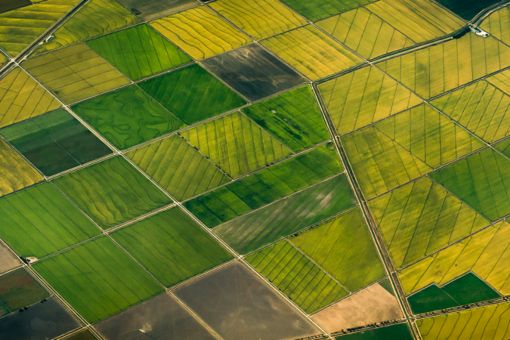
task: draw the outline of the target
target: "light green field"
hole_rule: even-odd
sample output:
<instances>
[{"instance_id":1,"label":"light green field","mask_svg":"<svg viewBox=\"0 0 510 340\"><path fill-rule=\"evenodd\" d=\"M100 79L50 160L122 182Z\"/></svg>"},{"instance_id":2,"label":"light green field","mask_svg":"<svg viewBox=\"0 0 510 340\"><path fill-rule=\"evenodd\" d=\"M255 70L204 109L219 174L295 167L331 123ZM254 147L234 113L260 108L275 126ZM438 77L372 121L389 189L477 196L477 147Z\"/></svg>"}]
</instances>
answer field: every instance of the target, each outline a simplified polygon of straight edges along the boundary
<instances>
[{"instance_id":1,"label":"light green field","mask_svg":"<svg viewBox=\"0 0 510 340\"><path fill-rule=\"evenodd\" d=\"M488 225L489 221L484 218L466 204L439 185L431 181L427 176L379 197L369 202L369 206L382 234L394 263L398 268L418 260Z\"/></svg>"},{"instance_id":2,"label":"light green field","mask_svg":"<svg viewBox=\"0 0 510 340\"><path fill-rule=\"evenodd\" d=\"M103 0L90 0L61 27L55 33L53 39L41 46L40 51L48 51L70 45L77 42L82 42L91 38L102 35L107 33L135 23L137 19L126 9L115 1Z\"/></svg>"},{"instance_id":3,"label":"light green field","mask_svg":"<svg viewBox=\"0 0 510 340\"><path fill-rule=\"evenodd\" d=\"M224 249L210 236L206 233L188 216L178 208L172 208L121 230L111 235L116 240L126 249L162 283L169 287L184 280L214 267L230 259L231 255Z\"/></svg>"},{"instance_id":4,"label":"light green field","mask_svg":"<svg viewBox=\"0 0 510 340\"><path fill-rule=\"evenodd\" d=\"M51 183L44 183L13 194L0 199L0 214L2 218L0 225L0 236L18 255L27 257L29 256L42 257L65 248L99 234L99 229L80 211Z\"/></svg>"},{"instance_id":5,"label":"light green field","mask_svg":"<svg viewBox=\"0 0 510 340\"><path fill-rule=\"evenodd\" d=\"M213 229L214 231L235 249L242 253L246 253L278 239L283 236L287 236L298 231L327 219L353 206L354 200L348 181L344 175L340 175L326 181L322 182L285 199L229 221Z\"/></svg>"},{"instance_id":6,"label":"light green field","mask_svg":"<svg viewBox=\"0 0 510 340\"><path fill-rule=\"evenodd\" d=\"M80 0L47 0L0 14L0 47L9 53L13 57L17 55L26 48L56 22L73 8Z\"/></svg>"},{"instance_id":7,"label":"light green field","mask_svg":"<svg viewBox=\"0 0 510 340\"><path fill-rule=\"evenodd\" d=\"M121 157L115 157L102 162L62 176L53 181L72 200L101 226L107 228L134 218L169 203L170 199L159 190L146 178Z\"/></svg>"},{"instance_id":8,"label":"light green field","mask_svg":"<svg viewBox=\"0 0 510 340\"><path fill-rule=\"evenodd\" d=\"M262 249L247 256L246 259L255 269L263 275L305 311L311 313L338 300L348 294L346 290L321 268L315 264L286 240L282 240L277 243Z\"/></svg>"},{"instance_id":9,"label":"light green field","mask_svg":"<svg viewBox=\"0 0 510 340\"><path fill-rule=\"evenodd\" d=\"M435 96L493 72L500 70L510 65L510 48L492 37L482 38L470 33L456 39L449 40L443 43L411 52L401 56L384 61L378 64L387 73L423 97L428 98Z\"/></svg>"},{"instance_id":10,"label":"light green field","mask_svg":"<svg viewBox=\"0 0 510 340\"><path fill-rule=\"evenodd\" d=\"M510 239L510 224L502 221L459 242L402 270L399 274L399 279L406 294L413 293L434 283L439 286L443 285L470 271L483 280L502 295L510 295L510 283L508 279L510 272L510 250L508 246Z\"/></svg>"},{"instance_id":11,"label":"light green field","mask_svg":"<svg viewBox=\"0 0 510 340\"><path fill-rule=\"evenodd\" d=\"M0 197L34 184L43 180L42 175L34 168L19 154L9 145L0 138Z\"/></svg>"},{"instance_id":12,"label":"light green field","mask_svg":"<svg viewBox=\"0 0 510 340\"><path fill-rule=\"evenodd\" d=\"M315 148L315 149L252 174L185 203L188 209L210 227L215 226L277 200L337 174L343 170L335 150L332 144Z\"/></svg>"},{"instance_id":13,"label":"light green field","mask_svg":"<svg viewBox=\"0 0 510 340\"><path fill-rule=\"evenodd\" d=\"M453 161L459 158L475 151L483 147L483 143L471 135L460 126L451 121L448 117L439 113L429 105L423 104L414 108L388 118L375 124L375 127L396 143L402 146L416 157L430 166L435 168Z\"/></svg>"},{"instance_id":14,"label":"light green field","mask_svg":"<svg viewBox=\"0 0 510 340\"><path fill-rule=\"evenodd\" d=\"M92 50L84 44L78 44L50 52L30 59L23 63L23 66L58 97L67 104L100 94L128 84L129 80L116 69L104 60Z\"/></svg>"},{"instance_id":15,"label":"light green field","mask_svg":"<svg viewBox=\"0 0 510 340\"><path fill-rule=\"evenodd\" d=\"M510 212L510 172L508 171L510 164L510 160L490 148L461 160L457 162L431 174L431 178L439 183L443 186L490 220L495 220L500 217L507 216Z\"/></svg>"},{"instance_id":16,"label":"light green field","mask_svg":"<svg viewBox=\"0 0 510 340\"><path fill-rule=\"evenodd\" d=\"M289 148L240 112L234 113L206 123L180 133L190 144L217 164L227 173L234 178L248 173L270 164L287 156L292 152Z\"/></svg>"},{"instance_id":17,"label":"light green field","mask_svg":"<svg viewBox=\"0 0 510 340\"><path fill-rule=\"evenodd\" d=\"M369 3L376 0L283 0L283 2L307 18L313 21L323 18L358 7Z\"/></svg>"},{"instance_id":18,"label":"light green field","mask_svg":"<svg viewBox=\"0 0 510 340\"><path fill-rule=\"evenodd\" d=\"M52 95L39 85L24 71L20 68L15 68L0 80L0 127L7 126L42 114L56 109L60 106L58 102Z\"/></svg>"},{"instance_id":19,"label":"light green field","mask_svg":"<svg viewBox=\"0 0 510 340\"><path fill-rule=\"evenodd\" d=\"M373 126L369 126L348 135L343 136L342 140L348 157L364 195L368 198L372 198L410 181L427 173L432 169L425 163Z\"/></svg>"},{"instance_id":20,"label":"light green field","mask_svg":"<svg viewBox=\"0 0 510 340\"><path fill-rule=\"evenodd\" d=\"M156 141L152 143L130 151L126 155L161 186L179 200L183 200L190 197L197 195L225 183L229 182L230 178L215 164L201 154L178 135L174 135L167 138Z\"/></svg>"},{"instance_id":21,"label":"light green field","mask_svg":"<svg viewBox=\"0 0 510 340\"><path fill-rule=\"evenodd\" d=\"M138 25L133 27L107 35L101 37L87 42L88 46L90 47L131 79L136 80L156 74L183 64L191 60L188 56L148 25Z\"/></svg>"},{"instance_id":22,"label":"light green field","mask_svg":"<svg viewBox=\"0 0 510 340\"><path fill-rule=\"evenodd\" d=\"M510 134L510 96L488 82L482 80L469 86L464 87L432 101L432 104L442 111L477 135L488 142L492 142L502 138ZM494 78L494 83L499 85L498 78ZM507 79L502 79L503 84Z\"/></svg>"},{"instance_id":23,"label":"light green field","mask_svg":"<svg viewBox=\"0 0 510 340\"><path fill-rule=\"evenodd\" d=\"M32 267L88 321L93 323L115 314L133 305L158 294L163 289L151 277L126 254L115 245L110 239L100 238L43 261L37 263Z\"/></svg>"},{"instance_id":24,"label":"light green field","mask_svg":"<svg viewBox=\"0 0 510 340\"><path fill-rule=\"evenodd\" d=\"M275 136L294 151L298 151L323 141L329 139L329 134L316 99L314 94L309 86L305 86L254 104L242 110L246 115Z\"/></svg>"},{"instance_id":25,"label":"light green field","mask_svg":"<svg viewBox=\"0 0 510 340\"><path fill-rule=\"evenodd\" d=\"M356 291L384 277L384 269L379 258L371 236L359 210L356 207L328 222L304 232L298 236L290 239L291 243L301 250L329 273L345 287L351 291Z\"/></svg>"},{"instance_id":26,"label":"light green field","mask_svg":"<svg viewBox=\"0 0 510 340\"><path fill-rule=\"evenodd\" d=\"M350 11L317 22L317 25L350 48L354 50L367 59L371 59L394 51L414 45L414 41L393 27L391 23L384 20L368 10L364 7L359 7Z\"/></svg>"},{"instance_id":27,"label":"light green field","mask_svg":"<svg viewBox=\"0 0 510 340\"><path fill-rule=\"evenodd\" d=\"M319 91L338 134L344 134L355 130L421 103L420 98L375 67L365 67L333 79L319 85Z\"/></svg>"},{"instance_id":28,"label":"light green field","mask_svg":"<svg viewBox=\"0 0 510 340\"><path fill-rule=\"evenodd\" d=\"M423 339L427 340L446 339L483 339L502 340L510 338L510 303L502 303L494 305L476 308L464 311L440 315L432 318L421 319L416 321Z\"/></svg>"}]
</instances>

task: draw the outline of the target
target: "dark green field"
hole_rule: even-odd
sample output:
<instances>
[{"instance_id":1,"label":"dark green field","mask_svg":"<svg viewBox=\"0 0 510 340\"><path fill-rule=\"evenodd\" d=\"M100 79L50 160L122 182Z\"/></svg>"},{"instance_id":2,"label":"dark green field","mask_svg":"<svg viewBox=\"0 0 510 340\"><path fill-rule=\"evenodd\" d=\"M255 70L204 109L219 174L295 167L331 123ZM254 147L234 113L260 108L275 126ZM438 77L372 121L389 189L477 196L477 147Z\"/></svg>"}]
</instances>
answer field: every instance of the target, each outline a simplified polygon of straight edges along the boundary
<instances>
[{"instance_id":1,"label":"dark green field","mask_svg":"<svg viewBox=\"0 0 510 340\"><path fill-rule=\"evenodd\" d=\"M362 332L341 336L336 337L337 340L412 340L413 338L410 332L409 327L405 324L399 324L390 326Z\"/></svg>"},{"instance_id":2,"label":"dark green field","mask_svg":"<svg viewBox=\"0 0 510 340\"><path fill-rule=\"evenodd\" d=\"M245 101L198 65L194 65L157 77L141 83L140 86L169 110L180 118L184 123L190 124L208 118L243 105Z\"/></svg>"},{"instance_id":3,"label":"dark green field","mask_svg":"<svg viewBox=\"0 0 510 340\"><path fill-rule=\"evenodd\" d=\"M459 16L466 20L470 20L478 13L485 8L486 8L501 1L499 0L436 0L441 4Z\"/></svg>"},{"instance_id":4,"label":"dark green field","mask_svg":"<svg viewBox=\"0 0 510 340\"><path fill-rule=\"evenodd\" d=\"M111 153L110 149L106 146L81 124L64 110L60 109L0 130L0 134L10 142L44 174L50 176Z\"/></svg>"}]
</instances>

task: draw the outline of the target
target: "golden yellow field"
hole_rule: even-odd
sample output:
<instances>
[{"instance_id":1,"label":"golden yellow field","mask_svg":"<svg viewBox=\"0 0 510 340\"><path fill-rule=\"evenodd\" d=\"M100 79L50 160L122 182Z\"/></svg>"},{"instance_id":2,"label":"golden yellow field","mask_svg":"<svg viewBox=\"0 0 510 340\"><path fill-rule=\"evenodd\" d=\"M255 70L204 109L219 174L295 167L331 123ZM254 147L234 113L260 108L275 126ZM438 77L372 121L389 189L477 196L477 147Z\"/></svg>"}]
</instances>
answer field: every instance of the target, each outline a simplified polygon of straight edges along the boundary
<instances>
[{"instance_id":1,"label":"golden yellow field","mask_svg":"<svg viewBox=\"0 0 510 340\"><path fill-rule=\"evenodd\" d=\"M412 293L433 283L441 285L450 281L469 271L471 271L489 284L500 293L506 295L510 294L510 282L507 280L510 274L510 250L508 246L510 239L510 223L500 222L449 247L406 268L399 273L399 278L406 293Z\"/></svg>"},{"instance_id":2,"label":"golden yellow field","mask_svg":"<svg viewBox=\"0 0 510 340\"><path fill-rule=\"evenodd\" d=\"M58 108L60 103L49 93L32 79L27 73L20 68L15 68L2 79L0 79L0 128L44 113Z\"/></svg>"},{"instance_id":3,"label":"golden yellow field","mask_svg":"<svg viewBox=\"0 0 510 340\"><path fill-rule=\"evenodd\" d=\"M487 31L494 36L506 43L510 45L510 7L507 6L500 9L492 14L482 22L481 28Z\"/></svg>"},{"instance_id":4,"label":"golden yellow field","mask_svg":"<svg viewBox=\"0 0 510 340\"><path fill-rule=\"evenodd\" d=\"M219 0L209 5L246 32L257 39L263 39L279 33L287 31L298 26L306 24L306 20L298 14L285 6L277 0L260 0L256 1L234 0Z\"/></svg>"},{"instance_id":5,"label":"golden yellow field","mask_svg":"<svg viewBox=\"0 0 510 340\"><path fill-rule=\"evenodd\" d=\"M51 90L66 103L72 103L119 87L128 84L129 80L117 70L84 44L78 44L71 46L38 56L23 63L23 66Z\"/></svg>"},{"instance_id":6,"label":"golden yellow field","mask_svg":"<svg viewBox=\"0 0 510 340\"><path fill-rule=\"evenodd\" d=\"M250 42L249 38L207 7L198 7L180 13L156 20L150 23L154 28L187 53L192 57L199 60L205 59L240 47Z\"/></svg>"},{"instance_id":7,"label":"golden yellow field","mask_svg":"<svg viewBox=\"0 0 510 340\"><path fill-rule=\"evenodd\" d=\"M397 50L413 45L414 41L393 27L390 23L385 21L378 16L363 7L362 7L325 19L316 23L320 27L327 32L350 48L354 50L364 57L369 59Z\"/></svg>"},{"instance_id":8,"label":"golden yellow field","mask_svg":"<svg viewBox=\"0 0 510 340\"><path fill-rule=\"evenodd\" d=\"M423 339L438 340L446 339L450 340L457 339L480 339L501 340L510 338L510 303L503 303L437 316L432 318L423 319L416 321Z\"/></svg>"},{"instance_id":9,"label":"golden yellow field","mask_svg":"<svg viewBox=\"0 0 510 340\"><path fill-rule=\"evenodd\" d=\"M510 95L510 70L507 70L500 72L486 79L487 81L502 91L509 95Z\"/></svg>"},{"instance_id":10,"label":"golden yellow field","mask_svg":"<svg viewBox=\"0 0 510 340\"><path fill-rule=\"evenodd\" d=\"M445 9L428 0L381 0L365 6L370 11L411 39L416 42L422 42L443 36L456 30L463 26L463 21L458 18Z\"/></svg>"},{"instance_id":11,"label":"golden yellow field","mask_svg":"<svg viewBox=\"0 0 510 340\"><path fill-rule=\"evenodd\" d=\"M6 143L0 139L0 196L5 195L36 183L42 181L43 177L21 156Z\"/></svg>"},{"instance_id":12,"label":"golden yellow field","mask_svg":"<svg viewBox=\"0 0 510 340\"><path fill-rule=\"evenodd\" d=\"M262 44L285 61L311 80L317 80L349 68L363 61L316 28L311 26L305 26L271 38L262 42Z\"/></svg>"}]
</instances>

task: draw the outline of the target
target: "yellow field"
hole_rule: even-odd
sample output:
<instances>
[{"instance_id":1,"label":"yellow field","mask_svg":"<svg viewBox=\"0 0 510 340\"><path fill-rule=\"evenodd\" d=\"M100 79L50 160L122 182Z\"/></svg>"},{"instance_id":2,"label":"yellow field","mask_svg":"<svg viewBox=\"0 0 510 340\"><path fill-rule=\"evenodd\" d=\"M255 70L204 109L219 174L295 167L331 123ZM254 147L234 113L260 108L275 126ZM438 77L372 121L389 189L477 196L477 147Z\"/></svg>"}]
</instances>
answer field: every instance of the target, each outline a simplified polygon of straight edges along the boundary
<instances>
[{"instance_id":1,"label":"yellow field","mask_svg":"<svg viewBox=\"0 0 510 340\"><path fill-rule=\"evenodd\" d=\"M23 64L32 74L55 93L60 98L67 103L72 103L116 88L129 83L129 80L116 69L105 61L84 44L79 44L61 49L36 57L25 62Z\"/></svg>"},{"instance_id":2,"label":"yellow field","mask_svg":"<svg viewBox=\"0 0 510 340\"><path fill-rule=\"evenodd\" d=\"M43 180L43 178L31 165L14 150L2 140L0 140L0 196L2 196L39 182Z\"/></svg>"},{"instance_id":3,"label":"yellow field","mask_svg":"<svg viewBox=\"0 0 510 340\"><path fill-rule=\"evenodd\" d=\"M12 56L15 56L41 35L53 24L71 10L71 8L79 2L79 0L48 0L43 2L27 6L0 14L0 46Z\"/></svg>"},{"instance_id":4,"label":"yellow field","mask_svg":"<svg viewBox=\"0 0 510 340\"><path fill-rule=\"evenodd\" d=\"M506 70L496 74L486 79L487 81L502 91L509 95L510 95L510 70Z\"/></svg>"},{"instance_id":5,"label":"yellow field","mask_svg":"<svg viewBox=\"0 0 510 340\"><path fill-rule=\"evenodd\" d=\"M55 98L43 88L39 85L25 72L19 68L15 68L2 79L0 79L0 128L44 113L59 108L59 103Z\"/></svg>"},{"instance_id":6,"label":"yellow field","mask_svg":"<svg viewBox=\"0 0 510 340\"><path fill-rule=\"evenodd\" d=\"M428 0L381 0L366 6L367 9L385 21L389 23L403 34L416 42L422 42L443 36L456 30L463 26L463 21L448 11Z\"/></svg>"},{"instance_id":7,"label":"yellow field","mask_svg":"<svg viewBox=\"0 0 510 340\"><path fill-rule=\"evenodd\" d=\"M480 339L501 340L510 338L510 303L503 303L437 316L432 318L423 319L416 321L423 339L438 340L446 339L450 340L457 339Z\"/></svg>"},{"instance_id":8,"label":"yellow field","mask_svg":"<svg viewBox=\"0 0 510 340\"><path fill-rule=\"evenodd\" d=\"M195 59L200 60L208 58L237 48L249 43L249 38L207 7L198 7L180 13L156 20L150 23L153 27L175 44Z\"/></svg>"},{"instance_id":9,"label":"yellow field","mask_svg":"<svg viewBox=\"0 0 510 340\"><path fill-rule=\"evenodd\" d=\"M311 26L305 26L263 41L262 44L285 61L311 80L317 80L349 68L363 61L316 28Z\"/></svg>"},{"instance_id":10,"label":"yellow field","mask_svg":"<svg viewBox=\"0 0 510 340\"><path fill-rule=\"evenodd\" d=\"M398 83L375 67L366 67L331 80L324 83L319 86L320 93L338 133L343 134L350 132L421 103L422 101L410 91Z\"/></svg>"},{"instance_id":11,"label":"yellow field","mask_svg":"<svg viewBox=\"0 0 510 340\"><path fill-rule=\"evenodd\" d=\"M387 60L378 64L381 68L423 97L429 98L506 67L510 65L510 48L493 38L481 38L469 32L461 38L450 40L444 43L412 52L399 57Z\"/></svg>"},{"instance_id":12,"label":"yellow field","mask_svg":"<svg viewBox=\"0 0 510 340\"><path fill-rule=\"evenodd\" d=\"M467 272L471 271L505 296L510 294L510 283L508 279L510 272L510 250L508 246L510 239L510 224L503 221L466 239L416 263L400 272L399 277L405 292L409 294L434 283L440 286L454 279Z\"/></svg>"},{"instance_id":13,"label":"yellow field","mask_svg":"<svg viewBox=\"0 0 510 340\"><path fill-rule=\"evenodd\" d=\"M494 36L506 43L510 45L510 6L507 6L500 9L492 14L482 22L481 28L487 31Z\"/></svg>"},{"instance_id":14,"label":"yellow field","mask_svg":"<svg viewBox=\"0 0 510 340\"><path fill-rule=\"evenodd\" d=\"M327 32L350 48L356 51L365 58L369 59L397 50L413 45L415 42L396 29L390 24L363 7L355 9L326 19L315 23L320 27Z\"/></svg>"},{"instance_id":15,"label":"yellow field","mask_svg":"<svg viewBox=\"0 0 510 340\"><path fill-rule=\"evenodd\" d=\"M136 17L122 6L114 1L106 0L91 0L74 15L60 28L54 34L55 38L46 44L42 45L41 50L50 50L62 47L113 31L136 22Z\"/></svg>"},{"instance_id":16,"label":"yellow field","mask_svg":"<svg viewBox=\"0 0 510 340\"><path fill-rule=\"evenodd\" d=\"M277 0L260 0L256 1L234 0L220 0L210 4L210 6L252 36L258 39L266 38L302 25L306 24L306 20L298 14L285 6Z\"/></svg>"}]
</instances>

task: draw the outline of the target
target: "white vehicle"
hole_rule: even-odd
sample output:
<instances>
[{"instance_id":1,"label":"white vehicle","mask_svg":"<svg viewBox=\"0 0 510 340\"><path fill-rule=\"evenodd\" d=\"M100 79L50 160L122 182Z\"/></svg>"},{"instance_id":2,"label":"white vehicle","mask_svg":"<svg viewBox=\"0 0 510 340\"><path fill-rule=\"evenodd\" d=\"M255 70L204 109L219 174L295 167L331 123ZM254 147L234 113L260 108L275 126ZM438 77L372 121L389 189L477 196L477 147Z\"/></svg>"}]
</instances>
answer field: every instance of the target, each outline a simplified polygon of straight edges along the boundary
<instances>
[{"instance_id":1,"label":"white vehicle","mask_svg":"<svg viewBox=\"0 0 510 340\"><path fill-rule=\"evenodd\" d=\"M470 30L475 34L477 35L485 38L489 37L489 33L476 26L472 25L469 25Z\"/></svg>"}]
</instances>

